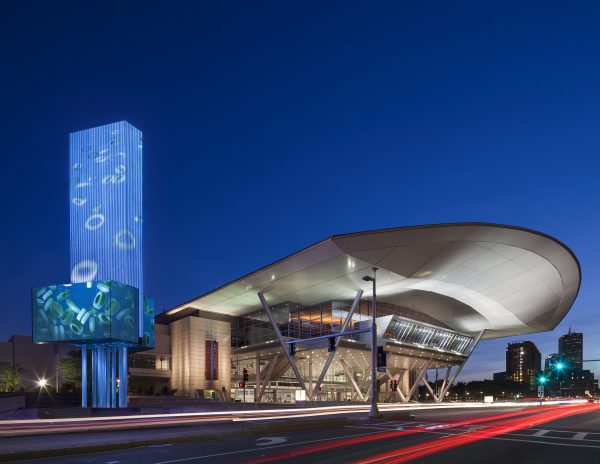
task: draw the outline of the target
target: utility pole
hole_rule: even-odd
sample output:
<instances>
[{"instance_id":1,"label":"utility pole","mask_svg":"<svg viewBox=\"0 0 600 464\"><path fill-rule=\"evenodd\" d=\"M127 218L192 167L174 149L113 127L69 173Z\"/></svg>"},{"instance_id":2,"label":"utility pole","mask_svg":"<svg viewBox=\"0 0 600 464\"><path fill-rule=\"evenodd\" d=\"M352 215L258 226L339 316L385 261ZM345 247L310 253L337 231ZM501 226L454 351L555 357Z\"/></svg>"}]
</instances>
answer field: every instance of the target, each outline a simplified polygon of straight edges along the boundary
<instances>
[{"instance_id":1,"label":"utility pole","mask_svg":"<svg viewBox=\"0 0 600 464\"><path fill-rule=\"evenodd\" d=\"M363 281L371 281L373 285L372 310L372 323L371 327L372 331L372 337L371 356L372 360L371 367L371 405L369 415L370 418L377 418L381 416L377 405L377 397L378 393L377 388L377 354L378 348L377 337L376 314L376 275L377 267L373 267L373 277L367 276L363 277Z\"/></svg>"}]
</instances>

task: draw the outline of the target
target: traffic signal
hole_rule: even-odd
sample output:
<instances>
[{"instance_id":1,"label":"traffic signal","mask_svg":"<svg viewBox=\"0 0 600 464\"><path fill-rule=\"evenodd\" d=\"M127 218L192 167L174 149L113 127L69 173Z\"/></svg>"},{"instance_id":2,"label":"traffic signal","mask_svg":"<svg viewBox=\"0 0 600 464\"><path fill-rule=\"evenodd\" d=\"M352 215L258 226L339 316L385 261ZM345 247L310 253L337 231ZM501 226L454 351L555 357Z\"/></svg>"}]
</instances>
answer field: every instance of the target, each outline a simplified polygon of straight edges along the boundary
<instances>
[{"instance_id":1,"label":"traffic signal","mask_svg":"<svg viewBox=\"0 0 600 464\"><path fill-rule=\"evenodd\" d=\"M335 337L331 337L328 339L329 343L328 348L328 352L333 352L336 350L335 343Z\"/></svg>"},{"instance_id":2,"label":"traffic signal","mask_svg":"<svg viewBox=\"0 0 600 464\"><path fill-rule=\"evenodd\" d=\"M243 382L239 382L239 388L245 388L245 383Z\"/></svg>"},{"instance_id":3,"label":"traffic signal","mask_svg":"<svg viewBox=\"0 0 600 464\"><path fill-rule=\"evenodd\" d=\"M248 381L249 379L248 369L244 368L243 371L243 379L244 383Z\"/></svg>"},{"instance_id":4,"label":"traffic signal","mask_svg":"<svg viewBox=\"0 0 600 464\"><path fill-rule=\"evenodd\" d=\"M386 367L387 354L384 350L383 347L378 347L377 354L377 367L384 368Z\"/></svg>"},{"instance_id":5,"label":"traffic signal","mask_svg":"<svg viewBox=\"0 0 600 464\"><path fill-rule=\"evenodd\" d=\"M294 357L296 353L296 348L295 343L290 343L289 348L289 353L291 357Z\"/></svg>"},{"instance_id":6,"label":"traffic signal","mask_svg":"<svg viewBox=\"0 0 600 464\"><path fill-rule=\"evenodd\" d=\"M392 389L393 391L397 391L398 389L399 381L397 380L393 380L393 385Z\"/></svg>"},{"instance_id":7,"label":"traffic signal","mask_svg":"<svg viewBox=\"0 0 600 464\"><path fill-rule=\"evenodd\" d=\"M545 376L540 376L538 380L540 385L544 385L545 384L547 380Z\"/></svg>"}]
</instances>

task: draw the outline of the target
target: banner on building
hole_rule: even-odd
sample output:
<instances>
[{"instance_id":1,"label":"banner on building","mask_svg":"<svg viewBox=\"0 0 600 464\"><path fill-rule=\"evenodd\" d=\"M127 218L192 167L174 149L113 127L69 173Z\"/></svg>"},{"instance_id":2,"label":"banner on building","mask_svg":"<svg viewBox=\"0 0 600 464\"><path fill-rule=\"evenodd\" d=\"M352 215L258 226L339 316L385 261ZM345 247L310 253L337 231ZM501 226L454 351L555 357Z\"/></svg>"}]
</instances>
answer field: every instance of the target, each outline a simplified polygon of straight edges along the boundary
<instances>
[{"instance_id":1,"label":"banner on building","mask_svg":"<svg viewBox=\"0 0 600 464\"><path fill-rule=\"evenodd\" d=\"M218 341L214 340L206 340L205 345L205 376L206 380L218 380Z\"/></svg>"}]
</instances>

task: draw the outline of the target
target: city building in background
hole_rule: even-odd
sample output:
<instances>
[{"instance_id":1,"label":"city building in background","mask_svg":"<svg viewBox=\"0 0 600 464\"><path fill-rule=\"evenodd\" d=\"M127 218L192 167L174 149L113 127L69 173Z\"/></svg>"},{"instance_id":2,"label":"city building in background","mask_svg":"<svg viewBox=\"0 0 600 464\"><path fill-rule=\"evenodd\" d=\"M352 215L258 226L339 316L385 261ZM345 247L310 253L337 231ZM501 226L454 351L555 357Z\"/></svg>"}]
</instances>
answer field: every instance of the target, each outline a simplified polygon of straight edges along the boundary
<instances>
[{"instance_id":1,"label":"city building in background","mask_svg":"<svg viewBox=\"0 0 600 464\"><path fill-rule=\"evenodd\" d=\"M533 342L529 341L522 341L508 344L506 351L506 378L517 383L528 385L532 392L536 387L538 375L541 371L541 353Z\"/></svg>"},{"instance_id":2,"label":"city building in background","mask_svg":"<svg viewBox=\"0 0 600 464\"><path fill-rule=\"evenodd\" d=\"M507 375L506 371L501 371L503 372L499 372L493 373L493 381L496 382L505 382L507 379Z\"/></svg>"},{"instance_id":3,"label":"city building in background","mask_svg":"<svg viewBox=\"0 0 600 464\"><path fill-rule=\"evenodd\" d=\"M560 355L557 353L551 353L545 358L544 363L544 370L547 371L554 369L556 365L560 362Z\"/></svg>"},{"instance_id":4,"label":"city building in background","mask_svg":"<svg viewBox=\"0 0 600 464\"><path fill-rule=\"evenodd\" d=\"M598 382L591 370L583 369L583 333L572 332L570 327L568 333L560 337L558 341L558 347L559 353L549 355L546 359L544 375L546 379L548 379L546 387L550 396L565 397L592 397L598 390Z\"/></svg>"},{"instance_id":5,"label":"city building in background","mask_svg":"<svg viewBox=\"0 0 600 464\"><path fill-rule=\"evenodd\" d=\"M571 331L570 327L568 333L559 338L558 345L559 355L561 362L566 363L569 368L578 369L583 369L583 334Z\"/></svg>"}]
</instances>

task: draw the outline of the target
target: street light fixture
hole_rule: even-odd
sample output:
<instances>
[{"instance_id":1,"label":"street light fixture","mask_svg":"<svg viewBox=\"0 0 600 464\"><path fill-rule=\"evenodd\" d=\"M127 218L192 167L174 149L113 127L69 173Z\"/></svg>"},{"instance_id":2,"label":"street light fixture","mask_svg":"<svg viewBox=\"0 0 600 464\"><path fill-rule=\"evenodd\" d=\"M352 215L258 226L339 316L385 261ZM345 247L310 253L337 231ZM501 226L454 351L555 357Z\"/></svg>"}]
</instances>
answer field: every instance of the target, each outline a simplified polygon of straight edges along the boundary
<instances>
[{"instance_id":1,"label":"street light fixture","mask_svg":"<svg viewBox=\"0 0 600 464\"><path fill-rule=\"evenodd\" d=\"M376 275L377 267L373 267L373 277L364 275L363 280L372 282L373 286L372 309L372 335L371 358L371 405L369 415L369 417L374 418L380 417L380 413L377 404L377 378L376 380L377 372L377 338L376 315Z\"/></svg>"},{"instance_id":2,"label":"street light fixture","mask_svg":"<svg viewBox=\"0 0 600 464\"><path fill-rule=\"evenodd\" d=\"M36 381L37 388L38 387L41 389L46 389L46 388L48 384L48 380L44 378L41 378Z\"/></svg>"}]
</instances>

